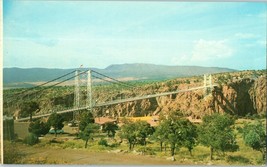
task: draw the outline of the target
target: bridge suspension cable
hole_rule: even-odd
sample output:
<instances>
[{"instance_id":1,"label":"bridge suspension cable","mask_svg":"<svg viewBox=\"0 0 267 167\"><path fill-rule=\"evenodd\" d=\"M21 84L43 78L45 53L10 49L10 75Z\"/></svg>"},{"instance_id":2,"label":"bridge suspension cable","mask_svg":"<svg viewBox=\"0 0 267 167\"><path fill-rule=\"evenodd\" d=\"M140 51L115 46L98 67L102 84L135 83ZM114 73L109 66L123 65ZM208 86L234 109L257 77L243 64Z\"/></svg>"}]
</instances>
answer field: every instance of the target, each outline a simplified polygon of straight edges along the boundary
<instances>
[{"instance_id":1,"label":"bridge suspension cable","mask_svg":"<svg viewBox=\"0 0 267 167\"><path fill-rule=\"evenodd\" d=\"M45 85L52 82L62 78L71 74L75 72L75 71L76 70L72 71L66 74L51 80L44 83L36 86L29 89L28 88L28 92L30 89L34 89Z\"/></svg>"},{"instance_id":2,"label":"bridge suspension cable","mask_svg":"<svg viewBox=\"0 0 267 167\"><path fill-rule=\"evenodd\" d=\"M105 81L113 84L121 85L126 87L133 88L132 86L129 86L126 84L119 83L112 80L108 80L104 78L99 77L92 74L92 77Z\"/></svg>"},{"instance_id":3,"label":"bridge suspension cable","mask_svg":"<svg viewBox=\"0 0 267 167\"><path fill-rule=\"evenodd\" d=\"M86 70L86 71L79 73L76 75L68 78L64 80L59 82L47 87L42 88L44 89L39 90L36 92L34 92L30 94L27 95L31 96L30 95L38 93L47 89L49 89L55 86L70 80L76 77L77 76L81 75L89 71L90 70ZM26 94L25 96L27 96Z\"/></svg>"},{"instance_id":4,"label":"bridge suspension cable","mask_svg":"<svg viewBox=\"0 0 267 167\"><path fill-rule=\"evenodd\" d=\"M74 78L77 76L81 75L87 72L88 70L85 71L80 73L79 74L68 78L64 80L54 84L46 87L41 87L47 84L62 78L67 76L75 72L77 70L75 70L71 72L58 77L52 80L48 81L47 82L40 85L36 86L25 91L17 93L16 95L20 95L15 97L17 98L11 100L15 100L22 96L22 98L28 96L33 96L31 95L36 94L43 91L47 89L49 89L55 86L65 82ZM40 88L38 87L42 88L39 90L32 90L35 88ZM27 93L25 95L25 92L29 92ZM30 91L34 91L35 92L30 92Z\"/></svg>"},{"instance_id":5,"label":"bridge suspension cable","mask_svg":"<svg viewBox=\"0 0 267 167\"><path fill-rule=\"evenodd\" d=\"M67 76L75 72L75 71L75 70L68 73L58 77L54 79L48 81L42 84L32 87L17 93L16 93L11 96L16 96L22 94L26 92L28 92L34 89L41 87L50 83L57 80ZM9 98L11 97L6 97Z\"/></svg>"},{"instance_id":6,"label":"bridge suspension cable","mask_svg":"<svg viewBox=\"0 0 267 167\"><path fill-rule=\"evenodd\" d=\"M122 85L124 85L128 87L133 87L131 88L136 87L128 83L124 82L118 80L108 76L100 73L96 71L92 70L91 71L97 74L110 79L113 80L113 83L118 83ZM109 82L111 81L102 79L103 80ZM97 77L95 75L91 75L93 76L97 78ZM99 79L100 79L102 78L98 78Z\"/></svg>"}]
</instances>

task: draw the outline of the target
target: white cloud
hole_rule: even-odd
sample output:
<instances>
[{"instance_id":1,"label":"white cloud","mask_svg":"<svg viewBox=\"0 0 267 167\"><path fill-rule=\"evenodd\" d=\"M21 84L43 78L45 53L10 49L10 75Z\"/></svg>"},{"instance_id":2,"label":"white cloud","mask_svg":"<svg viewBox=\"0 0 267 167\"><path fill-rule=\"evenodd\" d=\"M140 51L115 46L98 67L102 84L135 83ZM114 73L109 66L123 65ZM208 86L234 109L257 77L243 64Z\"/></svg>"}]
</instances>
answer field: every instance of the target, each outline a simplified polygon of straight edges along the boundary
<instances>
[{"instance_id":1,"label":"white cloud","mask_svg":"<svg viewBox=\"0 0 267 167\"><path fill-rule=\"evenodd\" d=\"M236 37L240 39L250 39L257 38L257 35L250 33L236 33L235 36Z\"/></svg>"},{"instance_id":2,"label":"white cloud","mask_svg":"<svg viewBox=\"0 0 267 167\"><path fill-rule=\"evenodd\" d=\"M233 51L232 48L227 45L225 40L221 40L217 41L213 40L205 40L201 39L196 42L195 43L195 47L194 47L191 60L194 61L204 61L218 59L222 58L226 58L232 56Z\"/></svg>"}]
</instances>

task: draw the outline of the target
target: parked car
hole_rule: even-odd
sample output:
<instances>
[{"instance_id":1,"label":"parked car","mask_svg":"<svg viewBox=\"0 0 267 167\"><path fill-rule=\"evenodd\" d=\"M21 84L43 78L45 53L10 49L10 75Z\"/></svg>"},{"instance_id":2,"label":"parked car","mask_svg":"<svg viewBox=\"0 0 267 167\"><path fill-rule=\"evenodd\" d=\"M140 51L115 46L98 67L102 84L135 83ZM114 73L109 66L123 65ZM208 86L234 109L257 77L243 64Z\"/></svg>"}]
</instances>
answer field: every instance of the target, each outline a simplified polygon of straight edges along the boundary
<instances>
[{"instance_id":1,"label":"parked car","mask_svg":"<svg viewBox=\"0 0 267 167\"><path fill-rule=\"evenodd\" d=\"M55 134L55 129L53 128L52 127L49 131L50 134ZM58 129L57 132L57 134L63 134L64 132L64 130L60 129Z\"/></svg>"},{"instance_id":2,"label":"parked car","mask_svg":"<svg viewBox=\"0 0 267 167\"><path fill-rule=\"evenodd\" d=\"M68 123L68 126L71 127L77 127L78 125L78 123L73 121L72 121Z\"/></svg>"}]
</instances>

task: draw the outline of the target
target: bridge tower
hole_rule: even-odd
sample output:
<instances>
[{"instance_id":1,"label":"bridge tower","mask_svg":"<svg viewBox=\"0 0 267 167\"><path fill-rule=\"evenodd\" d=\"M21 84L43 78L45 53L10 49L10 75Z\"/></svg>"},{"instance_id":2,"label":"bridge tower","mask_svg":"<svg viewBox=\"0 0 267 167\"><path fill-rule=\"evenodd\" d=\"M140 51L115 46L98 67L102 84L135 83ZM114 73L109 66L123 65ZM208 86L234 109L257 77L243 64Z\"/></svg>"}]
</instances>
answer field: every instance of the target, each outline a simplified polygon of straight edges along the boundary
<instances>
[{"instance_id":1,"label":"bridge tower","mask_svg":"<svg viewBox=\"0 0 267 167\"><path fill-rule=\"evenodd\" d=\"M210 91L212 88L212 75L210 73L209 77L209 81Z\"/></svg>"},{"instance_id":2,"label":"bridge tower","mask_svg":"<svg viewBox=\"0 0 267 167\"><path fill-rule=\"evenodd\" d=\"M212 86L212 75L211 74L207 77L206 73L205 75L204 73L204 88L205 86L204 90L204 94L205 96L211 92ZM209 85L207 85L208 82Z\"/></svg>"},{"instance_id":3,"label":"bridge tower","mask_svg":"<svg viewBox=\"0 0 267 167\"><path fill-rule=\"evenodd\" d=\"M75 83L74 98L74 108L79 108L80 106L80 79L79 75L80 71L78 70L76 70L75 75Z\"/></svg>"},{"instance_id":4,"label":"bridge tower","mask_svg":"<svg viewBox=\"0 0 267 167\"><path fill-rule=\"evenodd\" d=\"M75 79L74 83L75 81L74 90L74 109L76 109L80 107L80 74L79 76L80 72L79 70L76 70L75 75ZM77 120L77 118L79 114L80 113L74 112L73 113L73 120Z\"/></svg>"},{"instance_id":5,"label":"bridge tower","mask_svg":"<svg viewBox=\"0 0 267 167\"><path fill-rule=\"evenodd\" d=\"M88 106L89 110L91 110L92 113L92 106L93 108L92 99L92 83L91 74L91 70L89 70L87 76L87 97L86 106Z\"/></svg>"}]
</instances>

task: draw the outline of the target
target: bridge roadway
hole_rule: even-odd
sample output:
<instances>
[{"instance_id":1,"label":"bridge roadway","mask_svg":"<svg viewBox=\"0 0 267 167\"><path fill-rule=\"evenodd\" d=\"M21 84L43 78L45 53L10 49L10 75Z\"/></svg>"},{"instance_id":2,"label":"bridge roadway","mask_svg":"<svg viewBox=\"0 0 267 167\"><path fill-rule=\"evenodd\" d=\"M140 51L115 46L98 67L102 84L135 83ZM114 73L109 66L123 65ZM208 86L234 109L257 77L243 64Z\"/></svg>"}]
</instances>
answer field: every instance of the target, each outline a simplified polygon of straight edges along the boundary
<instances>
[{"instance_id":1,"label":"bridge roadway","mask_svg":"<svg viewBox=\"0 0 267 167\"><path fill-rule=\"evenodd\" d=\"M188 89L175 91L170 92L158 93L159 94L146 95L132 98L117 100L112 101L103 103L95 104L94 107L100 107L105 106L118 104L128 102L135 101L152 98L163 96L165 96L175 94L192 91L200 89L209 88L217 86L217 84L212 84L214 85L196 87ZM64 110L62 111L58 111L55 113L60 114L71 112L75 112L76 111L89 109L89 107L87 106L83 107ZM40 118L42 117L46 117L48 116L53 112L45 114L40 115L32 116L32 119ZM15 120L18 121L26 121L30 119L30 117L25 117L27 118L22 118Z\"/></svg>"}]
</instances>

